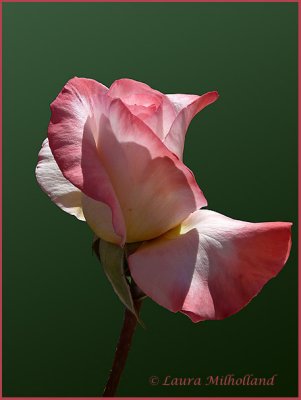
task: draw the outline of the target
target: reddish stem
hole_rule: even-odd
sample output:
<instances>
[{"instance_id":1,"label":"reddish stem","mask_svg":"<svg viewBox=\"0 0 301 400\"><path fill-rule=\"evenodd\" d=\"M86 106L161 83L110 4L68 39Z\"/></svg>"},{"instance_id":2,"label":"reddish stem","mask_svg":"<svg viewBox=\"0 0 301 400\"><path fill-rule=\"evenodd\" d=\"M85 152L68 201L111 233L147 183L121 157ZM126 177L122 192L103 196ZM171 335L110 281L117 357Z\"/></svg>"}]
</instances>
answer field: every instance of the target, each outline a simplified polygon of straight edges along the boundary
<instances>
[{"instance_id":1,"label":"reddish stem","mask_svg":"<svg viewBox=\"0 0 301 400\"><path fill-rule=\"evenodd\" d=\"M137 324L137 319L135 315L130 311L126 307L125 311L123 324L115 354L112 367L103 395L103 397L114 397L123 371L126 363L127 358L130 348L132 340ZM138 300L140 301L135 301L135 305L137 316L139 315L140 307L141 309L142 300Z\"/></svg>"}]
</instances>

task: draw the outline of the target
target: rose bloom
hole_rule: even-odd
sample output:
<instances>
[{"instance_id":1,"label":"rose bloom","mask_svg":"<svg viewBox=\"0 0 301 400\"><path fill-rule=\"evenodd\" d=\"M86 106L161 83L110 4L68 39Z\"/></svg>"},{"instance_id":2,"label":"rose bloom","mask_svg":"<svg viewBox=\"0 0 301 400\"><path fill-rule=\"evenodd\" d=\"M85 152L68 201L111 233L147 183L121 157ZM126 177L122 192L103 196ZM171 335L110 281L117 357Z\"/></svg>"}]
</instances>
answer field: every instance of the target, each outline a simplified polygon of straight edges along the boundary
<instances>
[{"instance_id":1,"label":"rose bloom","mask_svg":"<svg viewBox=\"0 0 301 400\"><path fill-rule=\"evenodd\" d=\"M184 313L194 322L210 319L222 319L240 310L261 290L264 285L282 269L289 255L291 244L291 223L282 222L252 223L235 220L209 210L201 210L207 202L192 173L182 162L185 135L190 122L195 115L218 98L217 92L210 92L203 95L170 94L165 95L143 83L128 79L117 80L108 88L94 80L74 77L66 85L51 105L51 118L48 130L48 138L43 142L36 171L37 179L41 187L61 209L87 223L98 237L105 241L124 247L129 243L141 242L140 246L128 256L128 264L132 278L145 294L170 311Z\"/></svg>"}]
</instances>

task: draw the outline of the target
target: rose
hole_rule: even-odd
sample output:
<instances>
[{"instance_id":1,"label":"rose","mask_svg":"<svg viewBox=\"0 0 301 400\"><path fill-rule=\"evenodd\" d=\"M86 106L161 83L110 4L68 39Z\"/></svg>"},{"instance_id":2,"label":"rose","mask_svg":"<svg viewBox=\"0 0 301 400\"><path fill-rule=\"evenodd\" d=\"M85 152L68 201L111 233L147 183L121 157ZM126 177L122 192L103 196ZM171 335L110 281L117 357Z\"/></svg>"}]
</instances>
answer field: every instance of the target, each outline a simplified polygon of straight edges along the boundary
<instances>
[{"instance_id":1,"label":"rose","mask_svg":"<svg viewBox=\"0 0 301 400\"><path fill-rule=\"evenodd\" d=\"M142 83L127 79L116 80L109 89L94 80L75 78L68 82L50 107L52 112L47 138L40 152L36 173L40 186L60 208L82 220L86 220L97 236L107 242L113 243L122 248L133 242L141 242L141 246L127 256L132 278L149 297L173 312L182 311L195 322L207 319L221 319L235 313L250 301L261 289L265 283L279 272L287 260L291 246L290 223L251 223L234 220L209 210L199 210L208 204L191 171L181 162L186 131L191 120L199 111L218 98L217 92L206 93L202 96L178 94L165 95Z\"/></svg>"},{"instance_id":2,"label":"rose","mask_svg":"<svg viewBox=\"0 0 301 400\"><path fill-rule=\"evenodd\" d=\"M74 78L67 84L51 106L52 114L48 133L49 143L46 141L40 155L40 161L37 172L39 182L46 192L50 194L56 203L67 211L71 208L71 213L78 212L81 207L88 223L99 237L109 241L121 244L154 238L174 227L195 210L206 205L206 201L191 173L180 160L183 146L183 135L193 115L217 98L217 92L209 93L203 96L165 96L142 83L126 79L116 81L109 90L98 82L91 80ZM50 178L55 188L50 187L49 176L42 171L46 169L60 175L59 169L65 178L81 191L81 196L72 185L68 192L65 180L60 181L58 176ZM74 197L80 199L81 203L74 203ZM51 160L51 152L55 158ZM60 192L62 181L64 186ZM178 155L173 154L168 148Z\"/></svg>"}]
</instances>

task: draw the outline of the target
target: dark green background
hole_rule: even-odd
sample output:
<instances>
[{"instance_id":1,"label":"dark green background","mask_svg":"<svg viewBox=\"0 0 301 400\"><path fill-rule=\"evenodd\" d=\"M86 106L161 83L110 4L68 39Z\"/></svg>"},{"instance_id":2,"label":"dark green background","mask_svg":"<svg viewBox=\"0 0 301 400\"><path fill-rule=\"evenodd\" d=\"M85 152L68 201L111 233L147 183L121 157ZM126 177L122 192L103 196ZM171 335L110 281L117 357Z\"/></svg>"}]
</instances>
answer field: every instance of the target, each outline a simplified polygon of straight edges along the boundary
<instances>
[{"instance_id":1,"label":"dark green background","mask_svg":"<svg viewBox=\"0 0 301 400\"><path fill-rule=\"evenodd\" d=\"M123 311L91 250L92 234L87 226L60 210L42 193L35 180L34 171L41 142L45 138L50 115L49 105L67 80L75 75L93 78L107 85L122 76L140 80L165 93L201 93L218 89L221 98L197 116L190 126L185 149L185 162L193 171L209 202L210 208L238 219L253 221L294 221L292 254L283 271L264 288L261 294L239 313L223 321L212 321L194 324L184 315L171 313L149 300L145 301L142 317L147 329L138 328L125 372L118 391L118 396L297 396L297 4L216 3L76 4L3 4L3 25L4 168L4 236L3 391L5 396L100 396L111 364ZM150 376L202 377L229 374L251 374L264 377L278 374L275 387L153 387L147 382Z\"/></svg>"}]
</instances>

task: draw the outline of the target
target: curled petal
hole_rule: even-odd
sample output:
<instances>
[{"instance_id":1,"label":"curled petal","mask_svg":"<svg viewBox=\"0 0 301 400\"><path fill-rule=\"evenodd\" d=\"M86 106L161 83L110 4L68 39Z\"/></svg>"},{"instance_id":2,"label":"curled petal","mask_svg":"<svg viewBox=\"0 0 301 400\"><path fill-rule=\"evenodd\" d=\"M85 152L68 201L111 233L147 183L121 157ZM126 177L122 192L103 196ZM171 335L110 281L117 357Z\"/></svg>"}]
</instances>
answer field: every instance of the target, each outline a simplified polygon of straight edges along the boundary
<instances>
[{"instance_id":1,"label":"curled petal","mask_svg":"<svg viewBox=\"0 0 301 400\"><path fill-rule=\"evenodd\" d=\"M65 86L61 92L51 105L52 114L48 130L49 144L56 161L65 178L89 197L97 201L104 203L111 208L114 229L116 233L120 238L120 244L125 243L125 227L121 209L109 176L100 159L95 138L99 129L99 125L103 116L106 112L107 106L107 97L105 96L108 90L105 86L91 79L77 78L72 78Z\"/></svg>"},{"instance_id":2,"label":"curled petal","mask_svg":"<svg viewBox=\"0 0 301 400\"><path fill-rule=\"evenodd\" d=\"M282 222L266 223L250 223L231 219L212 211L206 210L198 210L185 220L181 225L162 236L149 242L145 242L136 252L129 256L129 264L132 276L140 288L149 296L161 305L174 312L180 311L186 314L194 322L210 319L222 319L236 313L248 303L262 288L269 280L278 274L286 262L289 255L291 244L291 223Z\"/></svg>"},{"instance_id":3,"label":"curled petal","mask_svg":"<svg viewBox=\"0 0 301 400\"><path fill-rule=\"evenodd\" d=\"M36 178L43 191L50 197L53 202L63 210L68 213L83 221L85 220L82 209L81 191L69 182L62 174L54 158L49 146L48 139L45 139L40 150L38 162L36 169Z\"/></svg>"},{"instance_id":4,"label":"curled petal","mask_svg":"<svg viewBox=\"0 0 301 400\"><path fill-rule=\"evenodd\" d=\"M164 140L165 145L182 160L182 156L183 158L184 143L186 132L191 121L195 115L207 106L212 103L218 99L218 93L215 91L209 92L201 96L191 95L178 94L166 95L173 104L176 110L177 115L171 126L169 131Z\"/></svg>"}]
</instances>

